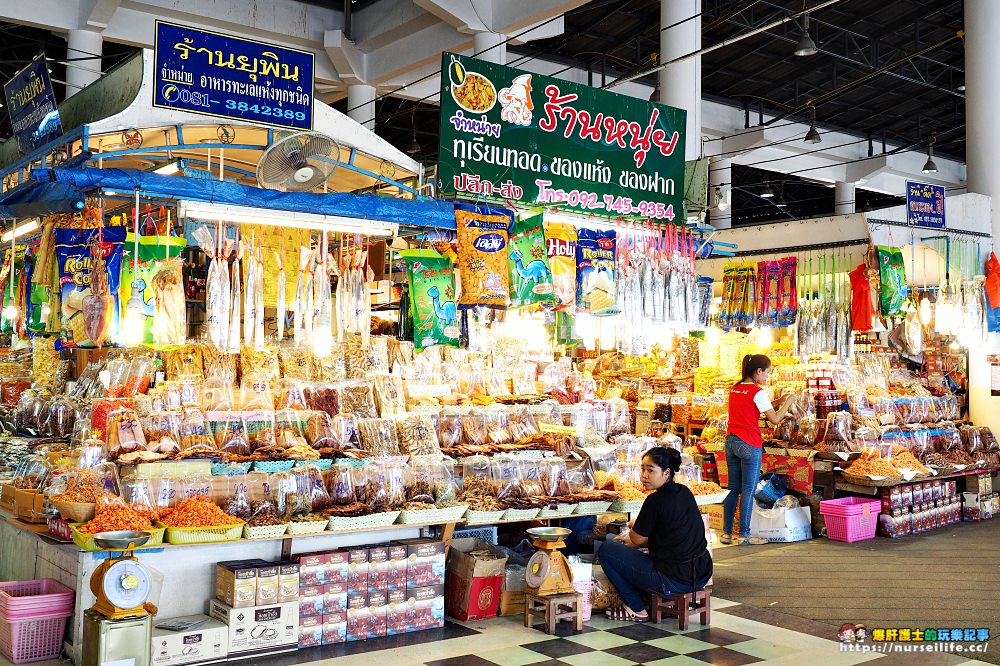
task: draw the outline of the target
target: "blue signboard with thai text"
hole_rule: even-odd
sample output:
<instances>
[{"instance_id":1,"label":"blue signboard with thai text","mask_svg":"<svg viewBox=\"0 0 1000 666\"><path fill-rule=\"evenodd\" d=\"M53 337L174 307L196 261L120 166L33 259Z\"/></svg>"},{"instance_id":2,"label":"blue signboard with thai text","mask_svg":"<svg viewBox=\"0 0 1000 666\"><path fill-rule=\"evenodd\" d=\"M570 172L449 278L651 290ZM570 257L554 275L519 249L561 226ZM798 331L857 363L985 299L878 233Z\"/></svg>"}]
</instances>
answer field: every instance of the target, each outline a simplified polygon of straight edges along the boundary
<instances>
[{"instance_id":1,"label":"blue signboard with thai text","mask_svg":"<svg viewBox=\"0 0 1000 666\"><path fill-rule=\"evenodd\" d=\"M184 26L157 20L156 25L154 106L302 130L312 129L313 121L314 54L308 52L226 34Z\"/></svg>"},{"instance_id":2,"label":"blue signboard with thai text","mask_svg":"<svg viewBox=\"0 0 1000 666\"><path fill-rule=\"evenodd\" d=\"M912 181L906 181L906 190L907 222L909 226L936 229L945 229L945 187L941 185L926 184Z\"/></svg>"},{"instance_id":3,"label":"blue signboard with thai text","mask_svg":"<svg viewBox=\"0 0 1000 666\"><path fill-rule=\"evenodd\" d=\"M28 154L62 135L62 131L59 113L49 77L44 52L34 58L27 66L15 74L4 86L4 92L12 125L20 153Z\"/></svg>"}]
</instances>

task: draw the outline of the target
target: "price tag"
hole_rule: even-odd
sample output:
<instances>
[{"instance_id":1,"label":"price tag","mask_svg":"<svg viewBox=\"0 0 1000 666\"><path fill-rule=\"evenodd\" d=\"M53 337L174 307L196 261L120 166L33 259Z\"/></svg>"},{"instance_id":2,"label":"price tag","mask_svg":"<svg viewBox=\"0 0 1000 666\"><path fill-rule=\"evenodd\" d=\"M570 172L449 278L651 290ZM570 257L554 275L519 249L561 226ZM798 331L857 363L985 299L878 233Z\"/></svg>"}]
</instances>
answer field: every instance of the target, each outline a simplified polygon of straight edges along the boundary
<instances>
[{"instance_id":1,"label":"price tag","mask_svg":"<svg viewBox=\"0 0 1000 666\"><path fill-rule=\"evenodd\" d=\"M417 384L407 383L406 389L407 393L410 398L425 398L449 396L452 392L451 384Z\"/></svg>"},{"instance_id":2,"label":"price tag","mask_svg":"<svg viewBox=\"0 0 1000 666\"><path fill-rule=\"evenodd\" d=\"M675 396L670 399L670 405L689 405L689 398L685 396Z\"/></svg>"},{"instance_id":3,"label":"price tag","mask_svg":"<svg viewBox=\"0 0 1000 666\"><path fill-rule=\"evenodd\" d=\"M725 405L726 401L726 396L722 395L713 395L708 398L711 405Z\"/></svg>"},{"instance_id":4,"label":"price tag","mask_svg":"<svg viewBox=\"0 0 1000 666\"><path fill-rule=\"evenodd\" d=\"M540 431L544 433L550 433L574 436L577 435L577 429L572 426L555 425L546 423L539 424Z\"/></svg>"}]
</instances>

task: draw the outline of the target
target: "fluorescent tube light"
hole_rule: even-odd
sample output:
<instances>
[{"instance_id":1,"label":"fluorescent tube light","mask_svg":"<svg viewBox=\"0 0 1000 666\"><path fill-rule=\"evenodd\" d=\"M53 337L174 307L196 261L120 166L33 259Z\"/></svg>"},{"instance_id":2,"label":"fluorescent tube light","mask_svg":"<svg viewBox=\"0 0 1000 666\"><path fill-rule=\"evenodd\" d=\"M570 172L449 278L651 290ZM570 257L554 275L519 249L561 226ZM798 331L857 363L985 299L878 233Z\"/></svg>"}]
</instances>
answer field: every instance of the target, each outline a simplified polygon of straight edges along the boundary
<instances>
[{"instance_id":1,"label":"fluorescent tube light","mask_svg":"<svg viewBox=\"0 0 1000 666\"><path fill-rule=\"evenodd\" d=\"M15 227L12 231L5 232L0 238L0 242L6 243L14 239L35 231L39 229L39 225L38 220L34 219Z\"/></svg>"},{"instance_id":2,"label":"fluorescent tube light","mask_svg":"<svg viewBox=\"0 0 1000 666\"><path fill-rule=\"evenodd\" d=\"M397 223L339 216L284 211L240 206L191 201L179 201L178 206L178 214L182 217L208 221L276 226L306 230L361 234L373 236L395 236L398 230Z\"/></svg>"},{"instance_id":3,"label":"fluorescent tube light","mask_svg":"<svg viewBox=\"0 0 1000 666\"><path fill-rule=\"evenodd\" d=\"M155 164L150 171L157 174L164 175L171 175L176 174L182 171L185 166L180 158L166 161Z\"/></svg>"}]
</instances>

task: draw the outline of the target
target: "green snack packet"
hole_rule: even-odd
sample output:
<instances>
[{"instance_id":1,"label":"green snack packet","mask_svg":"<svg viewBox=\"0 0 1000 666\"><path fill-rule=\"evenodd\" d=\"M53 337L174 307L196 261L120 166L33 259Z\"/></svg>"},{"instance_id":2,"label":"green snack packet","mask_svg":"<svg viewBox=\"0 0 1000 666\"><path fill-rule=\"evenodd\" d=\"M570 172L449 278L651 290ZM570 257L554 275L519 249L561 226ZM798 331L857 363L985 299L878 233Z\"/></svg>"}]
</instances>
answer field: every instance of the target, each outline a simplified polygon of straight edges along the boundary
<instances>
[{"instance_id":1,"label":"green snack packet","mask_svg":"<svg viewBox=\"0 0 1000 666\"><path fill-rule=\"evenodd\" d=\"M455 299L455 276L453 263L450 259L432 250L412 250L399 253L406 263L409 286L410 311L413 321L414 345L418 350L437 345L449 345L458 347L460 333L458 315Z\"/></svg>"},{"instance_id":2,"label":"green snack packet","mask_svg":"<svg viewBox=\"0 0 1000 666\"><path fill-rule=\"evenodd\" d=\"M541 213L515 221L511 228L508 259L510 272L510 308L513 309L547 302L551 304L555 300L551 269L549 263Z\"/></svg>"},{"instance_id":3,"label":"green snack packet","mask_svg":"<svg viewBox=\"0 0 1000 666\"><path fill-rule=\"evenodd\" d=\"M903 314L908 295L903 258L900 249L896 247L877 246L877 252L880 274L880 307L882 315L886 317Z\"/></svg>"}]
</instances>

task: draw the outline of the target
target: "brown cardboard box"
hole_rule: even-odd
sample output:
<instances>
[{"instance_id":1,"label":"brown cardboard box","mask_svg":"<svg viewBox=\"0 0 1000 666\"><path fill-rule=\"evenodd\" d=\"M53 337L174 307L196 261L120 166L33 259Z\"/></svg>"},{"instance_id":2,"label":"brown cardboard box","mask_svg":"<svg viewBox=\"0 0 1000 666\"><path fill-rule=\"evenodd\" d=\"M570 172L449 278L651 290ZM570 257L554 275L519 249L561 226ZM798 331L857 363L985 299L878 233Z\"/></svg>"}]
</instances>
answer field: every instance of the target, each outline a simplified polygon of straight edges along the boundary
<instances>
[{"instance_id":1,"label":"brown cardboard box","mask_svg":"<svg viewBox=\"0 0 1000 666\"><path fill-rule=\"evenodd\" d=\"M256 605L258 564L252 560L219 561L216 566L216 581L215 598L225 604L234 608L252 607Z\"/></svg>"},{"instance_id":2,"label":"brown cardboard box","mask_svg":"<svg viewBox=\"0 0 1000 666\"><path fill-rule=\"evenodd\" d=\"M523 591L518 592L514 591L503 591L500 598L499 609L500 616L516 616L524 614L525 606L525 596Z\"/></svg>"},{"instance_id":3,"label":"brown cardboard box","mask_svg":"<svg viewBox=\"0 0 1000 666\"><path fill-rule=\"evenodd\" d=\"M298 563L290 562L279 563L278 580L279 587L278 592L278 599L279 603L283 603L294 602L298 600L299 582L299 573L300 567Z\"/></svg>"},{"instance_id":4,"label":"brown cardboard box","mask_svg":"<svg viewBox=\"0 0 1000 666\"><path fill-rule=\"evenodd\" d=\"M709 516L709 527L721 534L723 527L723 508L721 504L717 504L698 507L702 513Z\"/></svg>"},{"instance_id":5,"label":"brown cardboard box","mask_svg":"<svg viewBox=\"0 0 1000 666\"><path fill-rule=\"evenodd\" d=\"M16 489L14 487L11 483L5 483L0 486L0 507L13 514L15 503L14 498Z\"/></svg>"},{"instance_id":6,"label":"brown cardboard box","mask_svg":"<svg viewBox=\"0 0 1000 666\"><path fill-rule=\"evenodd\" d=\"M47 516L43 515L44 507L44 496L36 490L32 490L16 489L14 493L14 512L16 516L24 522L35 523L43 523L47 522Z\"/></svg>"},{"instance_id":7,"label":"brown cardboard box","mask_svg":"<svg viewBox=\"0 0 1000 666\"><path fill-rule=\"evenodd\" d=\"M445 601L447 613L462 621L473 620L496 616L500 597L500 593L507 557L489 543L476 538L452 539L447 558L446 583L446 597Z\"/></svg>"}]
</instances>

